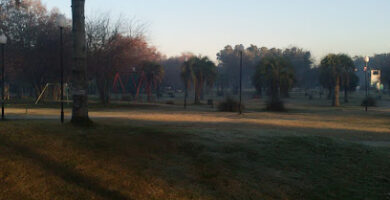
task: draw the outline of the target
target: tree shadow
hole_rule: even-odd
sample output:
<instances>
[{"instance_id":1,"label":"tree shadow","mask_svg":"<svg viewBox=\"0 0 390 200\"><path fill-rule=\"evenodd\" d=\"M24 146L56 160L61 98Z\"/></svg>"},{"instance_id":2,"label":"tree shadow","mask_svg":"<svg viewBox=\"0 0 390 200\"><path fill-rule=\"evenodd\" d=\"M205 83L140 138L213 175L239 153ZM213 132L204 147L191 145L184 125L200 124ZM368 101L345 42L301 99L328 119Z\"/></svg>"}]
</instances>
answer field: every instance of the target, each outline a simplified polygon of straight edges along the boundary
<instances>
[{"instance_id":1,"label":"tree shadow","mask_svg":"<svg viewBox=\"0 0 390 200\"><path fill-rule=\"evenodd\" d=\"M87 176L82 174L51 159L41 154L26 146L21 145L13 142L1 136L0 137L0 145L5 146L9 148L14 151L21 156L34 161L34 164L37 164L45 170L59 177L67 183L75 185L91 192L105 199L132 199L124 195L117 191L106 188L100 185L96 179Z\"/></svg>"}]
</instances>

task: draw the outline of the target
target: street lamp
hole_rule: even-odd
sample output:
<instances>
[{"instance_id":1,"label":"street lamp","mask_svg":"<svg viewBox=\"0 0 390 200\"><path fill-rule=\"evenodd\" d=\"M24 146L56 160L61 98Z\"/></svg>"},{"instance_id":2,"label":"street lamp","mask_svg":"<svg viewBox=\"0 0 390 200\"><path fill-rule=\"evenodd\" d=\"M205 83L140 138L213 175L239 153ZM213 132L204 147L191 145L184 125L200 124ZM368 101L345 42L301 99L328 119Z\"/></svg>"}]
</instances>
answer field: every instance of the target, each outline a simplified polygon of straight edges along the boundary
<instances>
[{"instance_id":1,"label":"street lamp","mask_svg":"<svg viewBox=\"0 0 390 200\"><path fill-rule=\"evenodd\" d=\"M365 76L365 90L366 93L365 108L366 113L368 110L368 87L367 78L368 64L370 60L370 59L367 55L364 59L364 60L366 64L364 68Z\"/></svg>"},{"instance_id":2,"label":"street lamp","mask_svg":"<svg viewBox=\"0 0 390 200\"><path fill-rule=\"evenodd\" d=\"M241 43L238 47L238 48L240 55L240 86L239 103L239 114L242 114L242 72L243 56L243 52L245 49L243 45Z\"/></svg>"},{"instance_id":3,"label":"street lamp","mask_svg":"<svg viewBox=\"0 0 390 200\"><path fill-rule=\"evenodd\" d=\"M2 86L2 112L1 119L3 120L5 119L4 114L4 110L5 92L5 45L7 42L7 37L3 34L1 34L0 37L0 42L2 53Z\"/></svg>"},{"instance_id":4,"label":"street lamp","mask_svg":"<svg viewBox=\"0 0 390 200\"><path fill-rule=\"evenodd\" d=\"M56 21L58 26L60 30L60 61L61 79L61 123L64 123L64 74L63 55L63 30L66 25L66 19L64 15L58 15Z\"/></svg>"},{"instance_id":5,"label":"street lamp","mask_svg":"<svg viewBox=\"0 0 390 200\"><path fill-rule=\"evenodd\" d=\"M188 91L188 80L186 79L187 77L188 71L188 65L189 65L188 61L188 57L185 57L184 63L183 64L185 68L185 75L184 75L186 78L184 78L184 88L185 86L184 90L185 94L184 92L184 109L187 109L187 105Z\"/></svg>"}]
</instances>

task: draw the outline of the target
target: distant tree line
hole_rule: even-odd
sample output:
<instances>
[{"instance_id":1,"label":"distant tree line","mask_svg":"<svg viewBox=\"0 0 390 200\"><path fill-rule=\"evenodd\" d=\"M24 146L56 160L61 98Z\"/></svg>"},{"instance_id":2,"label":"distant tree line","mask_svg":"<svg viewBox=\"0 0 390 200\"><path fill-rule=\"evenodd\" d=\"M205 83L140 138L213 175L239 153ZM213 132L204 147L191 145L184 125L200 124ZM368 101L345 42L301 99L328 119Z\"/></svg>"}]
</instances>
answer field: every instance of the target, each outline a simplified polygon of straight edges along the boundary
<instances>
[{"instance_id":1,"label":"distant tree line","mask_svg":"<svg viewBox=\"0 0 390 200\"><path fill-rule=\"evenodd\" d=\"M6 67L7 81L11 88L18 96L31 95L36 96L40 94L47 83L52 82L58 82L60 73L59 62L59 30L56 25L56 18L58 15L58 11L54 10L50 12L38 1L22 1L17 4L13 1L7 0L0 0L0 29L8 38L8 43L6 47ZM71 60L71 31L69 26L64 29L64 46L65 76L69 79Z\"/></svg>"},{"instance_id":2,"label":"distant tree line","mask_svg":"<svg viewBox=\"0 0 390 200\"><path fill-rule=\"evenodd\" d=\"M59 65L60 53L59 44L60 46L59 28L55 22L60 12L55 9L48 11L41 1L37 0L15 2L10 0L0 0L0 31L9 38L7 46L6 65L7 81L12 91L20 97L27 96L38 97L47 83L58 83L60 79L60 69ZM150 97L151 90L162 81L164 72L160 64L162 57L156 49L148 44L144 36L143 26L135 23L130 20L119 20L112 22L108 14L86 19L87 66L89 82L95 87L103 104L109 103L115 76L134 72L138 78L134 91L130 91L135 95L142 89L147 90ZM70 82L72 67L72 50L71 23L69 19L68 24L64 29L64 52L65 82ZM160 66L157 70L154 66Z\"/></svg>"},{"instance_id":3,"label":"distant tree line","mask_svg":"<svg viewBox=\"0 0 390 200\"><path fill-rule=\"evenodd\" d=\"M313 63L313 60L310 52L296 47L289 48L282 50L282 49L262 47L260 48L254 45L252 45L243 51L243 78L244 86L248 88L253 86L252 77L261 59L268 57L274 57L276 56L285 58L289 61L295 73L294 80L286 87L289 88L293 85L297 87L307 88L312 86L310 79L311 75L310 75ZM240 58L239 49L239 45L233 46L228 45L217 54L220 70L220 79L218 82L218 86L223 93L225 88L232 88L234 94L237 94L239 83L239 73L237 73ZM258 82L255 86L258 89L259 95L262 95L262 90L260 90L260 86ZM284 95L288 96L288 92L284 92Z\"/></svg>"},{"instance_id":4,"label":"distant tree line","mask_svg":"<svg viewBox=\"0 0 390 200\"><path fill-rule=\"evenodd\" d=\"M239 88L239 74L240 51L243 55L243 89L254 89L259 97L268 96L270 105L282 108L280 104L282 98L289 98L292 88L299 88L305 91L312 89L328 91L328 98L333 100L332 105L336 106L340 105L339 98L341 90L344 94L344 101L348 102L348 94L354 91L362 78L364 62L362 57L356 57L352 58L343 54L330 54L323 58L319 64L315 63L310 51L295 47L285 49L260 47L253 44L241 51L240 45L228 45L218 52L216 64L205 56L196 56L192 53L184 53L180 56L170 57L164 56L146 40L144 26L131 20L121 19L113 21L108 14L86 19L86 43L88 79L90 86L90 92L97 93L102 104L108 104L117 87L122 94L130 94L132 99L140 99L142 94L146 94L147 100L152 101L155 93L158 97L163 88L170 88L175 91L183 91L187 98L192 91L195 104L200 104L206 94L214 88L218 95L237 95ZM0 33L5 33L9 39L7 46L6 66L7 81L12 92L19 97L28 96L37 97L42 91L47 83L58 83L60 79L59 54L59 29L56 24L56 19L60 13L56 9L48 11L39 0L22 1L0 0ZM390 54L379 54L371 57L370 68L382 70L382 81L388 89L390 85ZM66 82L70 82L72 59L72 53L71 24L69 19L68 25L64 29L64 46L65 78Z\"/></svg>"}]
</instances>

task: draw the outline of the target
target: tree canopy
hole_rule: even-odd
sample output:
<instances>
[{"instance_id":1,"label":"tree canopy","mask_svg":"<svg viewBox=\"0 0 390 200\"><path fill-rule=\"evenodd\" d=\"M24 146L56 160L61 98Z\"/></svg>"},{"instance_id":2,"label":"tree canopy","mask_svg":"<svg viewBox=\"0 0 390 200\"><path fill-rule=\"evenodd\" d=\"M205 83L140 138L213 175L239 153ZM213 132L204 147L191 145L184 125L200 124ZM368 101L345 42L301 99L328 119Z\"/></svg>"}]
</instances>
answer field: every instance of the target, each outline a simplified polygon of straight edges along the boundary
<instances>
[{"instance_id":1,"label":"tree canopy","mask_svg":"<svg viewBox=\"0 0 390 200\"><path fill-rule=\"evenodd\" d=\"M283 104L280 99L280 94L283 90L287 91L291 88L293 83L295 79L294 69L290 61L282 56L276 55L269 55L271 56L264 57L259 63L256 68L256 71L252 78L254 85L258 90L264 88L265 88L267 93L269 97L268 109L273 110L284 110Z\"/></svg>"}]
</instances>

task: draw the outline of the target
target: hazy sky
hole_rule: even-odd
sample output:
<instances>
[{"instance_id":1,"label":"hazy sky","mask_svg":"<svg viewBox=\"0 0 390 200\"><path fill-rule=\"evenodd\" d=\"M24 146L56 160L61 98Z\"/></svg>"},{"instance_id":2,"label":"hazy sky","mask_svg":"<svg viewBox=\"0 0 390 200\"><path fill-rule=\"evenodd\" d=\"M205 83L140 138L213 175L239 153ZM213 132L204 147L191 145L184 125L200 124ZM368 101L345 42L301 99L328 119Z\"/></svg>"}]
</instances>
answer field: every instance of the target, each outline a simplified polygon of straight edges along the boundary
<instances>
[{"instance_id":1,"label":"hazy sky","mask_svg":"<svg viewBox=\"0 0 390 200\"><path fill-rule=\"evenodd\" d=\"M352 55L371 55L377 53L390 52L390 0L86 0L86 11L87 17L102 12L110 12L113 17L123 15L129 18L135 18L148 25L148 40L164 54L169 56L178 55L186 51L209 56L214 60L218 51L228 44L242 44L246 46L253 44L260 46L284 48L295 45L312 51L317 60L326 54L332 52L337 53L342 52ZM71 0L41 0L50 8L57 7L66 14L71 17Z\"/></svg>"}]
</instances>

